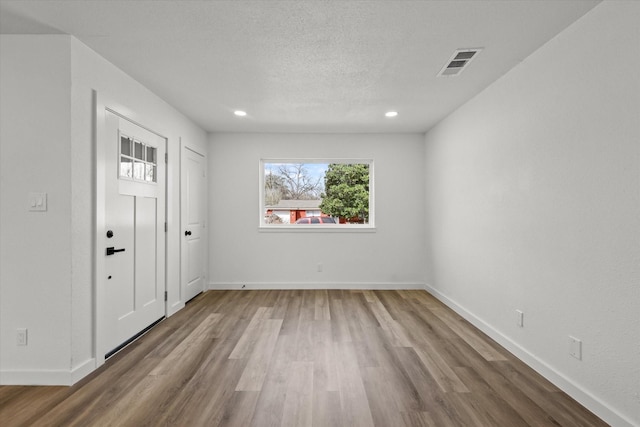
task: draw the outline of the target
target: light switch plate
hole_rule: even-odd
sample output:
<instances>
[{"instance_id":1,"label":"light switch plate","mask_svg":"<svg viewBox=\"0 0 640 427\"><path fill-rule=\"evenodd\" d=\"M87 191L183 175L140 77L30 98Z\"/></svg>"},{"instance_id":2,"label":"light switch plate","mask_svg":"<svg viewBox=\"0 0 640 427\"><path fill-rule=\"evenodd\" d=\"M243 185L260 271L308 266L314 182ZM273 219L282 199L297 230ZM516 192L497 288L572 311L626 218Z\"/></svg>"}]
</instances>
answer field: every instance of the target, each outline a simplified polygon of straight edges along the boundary
<instances>
[{"instance_id":1,"label":"light switch plate","mask_svg":"<svg viewBox=\"0 0 640 427\"><path fill-rule=\"evenodd\" d=\"M30 192L28 196L28 201L29 211L38 212L47 211L47 193L35 192Z\"/></svg>"}]
</instances>

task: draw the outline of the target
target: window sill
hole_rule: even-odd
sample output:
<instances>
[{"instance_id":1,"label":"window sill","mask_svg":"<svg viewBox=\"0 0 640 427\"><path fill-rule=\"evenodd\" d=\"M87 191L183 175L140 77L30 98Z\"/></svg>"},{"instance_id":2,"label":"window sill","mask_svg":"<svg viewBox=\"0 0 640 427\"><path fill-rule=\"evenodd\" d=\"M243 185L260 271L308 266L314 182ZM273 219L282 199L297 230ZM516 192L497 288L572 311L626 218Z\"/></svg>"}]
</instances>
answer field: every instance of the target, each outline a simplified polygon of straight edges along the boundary
<instances>
[{"instance_id":1,"label":"window sill","mask_svg":"<svg viewBox=\"0 0 640 427\"><path fill-rule=\"evenodd\" d=\"M369 225L331 225L327 224L307 225L299 224L297 225L271 225L259 226L258 232L265 232L269 233L273 232L280 233L359 233L376 233L376 227Z\"/></svg>"}]
</instances>

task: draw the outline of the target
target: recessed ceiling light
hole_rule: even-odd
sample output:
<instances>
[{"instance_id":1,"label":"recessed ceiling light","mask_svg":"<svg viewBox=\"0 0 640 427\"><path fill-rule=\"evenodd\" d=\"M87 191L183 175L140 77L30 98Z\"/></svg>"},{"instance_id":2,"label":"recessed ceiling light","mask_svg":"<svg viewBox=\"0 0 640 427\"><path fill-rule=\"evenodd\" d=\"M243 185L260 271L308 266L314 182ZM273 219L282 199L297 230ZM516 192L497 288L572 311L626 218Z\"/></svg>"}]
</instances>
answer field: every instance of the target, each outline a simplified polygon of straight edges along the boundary
<instances>
[{"instance_id":1,"label":"recessed ceiling light","mask_svg":"<svg viewBox=\"0 0 640 427\"><path fill-rule=\"evenodd\" d=\"M243 117L247 115L248 114L244 111L240 110L236 110L235 112L234 110L234 114L237 116Z\"/></svg>"},{"instance_id":2,"label":"recessed ceiling light","mask_svg":"<svg viewBox=\"0 0 640 427\"><path fill-rule=\"evenodd\" d=\"M398 114L398 112L394 111L390 111L384 114L386 115L384 116L389 117L396 117Z\"/></svg>"}]
</instances>

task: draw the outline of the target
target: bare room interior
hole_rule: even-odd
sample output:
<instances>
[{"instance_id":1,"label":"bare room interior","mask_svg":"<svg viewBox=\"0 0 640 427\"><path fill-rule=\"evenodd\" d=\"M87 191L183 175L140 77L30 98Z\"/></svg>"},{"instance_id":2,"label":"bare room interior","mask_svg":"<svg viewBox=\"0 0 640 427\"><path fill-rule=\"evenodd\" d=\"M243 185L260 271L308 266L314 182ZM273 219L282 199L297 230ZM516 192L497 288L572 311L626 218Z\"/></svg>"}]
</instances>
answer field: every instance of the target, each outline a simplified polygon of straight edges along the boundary
<instances>
[{"instance_id":1,"label":"bare room interior","mask_svg":"<svg viewBox=\"0 0 640 427\"><path fill-rule=\"evenodd\" d=\"M630 0L412 1L0 0L0 425L5 426L63 425L298 426L640 426L640 87L640 2Z\"/></svg>"}]
</instances>

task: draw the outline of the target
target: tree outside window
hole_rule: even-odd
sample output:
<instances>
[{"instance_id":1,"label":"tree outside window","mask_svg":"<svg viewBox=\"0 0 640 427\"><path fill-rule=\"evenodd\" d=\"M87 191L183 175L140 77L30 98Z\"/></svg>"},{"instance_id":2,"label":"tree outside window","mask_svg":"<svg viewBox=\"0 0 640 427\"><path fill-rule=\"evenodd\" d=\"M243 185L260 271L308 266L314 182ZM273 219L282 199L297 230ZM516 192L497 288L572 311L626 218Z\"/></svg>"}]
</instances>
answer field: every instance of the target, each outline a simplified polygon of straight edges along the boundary
<instances>
[{"instance_id":1,"label":"tree outside window","mask_svg":"<svg viewBox=\"0 0 640 427\"><path fill-rule=\"evenodd\" d=\"M361 163L350 164L333 163L329 165L324 179L325 187L325 192L321 195L322 201L320 205L321 211L331 216L337 217L346 222L352 223L367 224L369 219L369 165Z\"/></svg>"}]
</instances>

